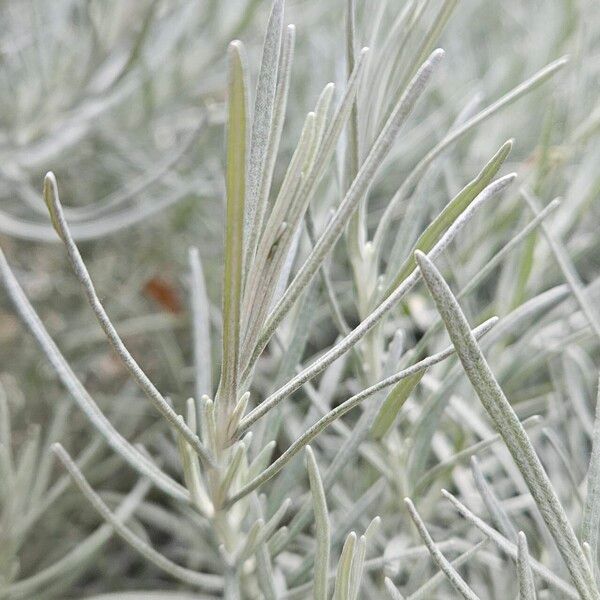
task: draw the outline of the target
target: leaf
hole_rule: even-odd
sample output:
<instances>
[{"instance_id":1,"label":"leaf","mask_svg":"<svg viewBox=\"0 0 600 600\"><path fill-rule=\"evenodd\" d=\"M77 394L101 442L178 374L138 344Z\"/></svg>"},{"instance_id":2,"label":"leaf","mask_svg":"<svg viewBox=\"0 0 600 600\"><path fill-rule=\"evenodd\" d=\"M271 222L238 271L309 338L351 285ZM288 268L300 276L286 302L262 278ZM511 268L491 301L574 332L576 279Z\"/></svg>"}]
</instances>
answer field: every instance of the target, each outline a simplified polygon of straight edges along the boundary
<instances>
[{"instance_id":1,"label":"leaf","mask_svg":"<svg viewBox=\"0 0 600 600\"><path fill-rule=\"evenodd\" d=\"M409 596L407 600L426 600L432 597L432 591L446 578L444 572L440 571L425 583L417 590ZM454 569L458 569L462 565L468 562L489 540L485 539L457 557L450 563Z\"/></svg>"},{"instance_id":2,"label":"leaf","mask_svg":"<svg viewBox=\"0 0 600 600\"><path fill-rule=\"evenodd\" d=\"M513 146L512 140L507 140L484 167L481 172L460 191L444 208L419 237L412 251L401 267L383 295L383 299L387 298L417 266L413 255L415 250L420 250L424 253L428 253L446 230L473 201L491 182L508 156Z\"/></svg>"},{"instance_id":3,"label":"leaf","mask_svg":"<svg viewBox=\"0 0 600 600\"><path fill-rule=\"evenodd\" d=\"M170 405L136 361L125 345L111 321L99 298L92 280L68 226L59 197L56 180L53 173L49 172L45 177L43 191L45 203L48 207L52 219L58 229L59 236L65 245L68 258L74 273L85 293L86 298L94 314L108 341L124 366L152 404L157 410L186 440L205 463L213 465L213 458L197 437L178 416Z\"/></svg>"},{"instance_id":4,"label":"leaf","mask_svg":"<svg viewBox=\"0 0 600 600\"><path fill-rule=\"evenodd\" d=\"M247 191L245 208L246 270L253 257L260 230L263 209L260 203L266 201L266 196L262 191L267 183L265 179L269 177L269 171L265 169L268 153L274 142L273 138L276 134L275 105L283 26L284 0L274 0L263 45L263 52L256 90L248 164L247 183Z\"/></svg>"},{"instance_id":5,"label":"leaf","mask_svg":"<svg viewBox=\"0 0 600 600\"><path fill-rule=\"evenodd\" d=\"M447 459L439 463L424 473L416 483L413 488L413 494L418 494L422 493L424 489L430 485L439 477L452 470L454 466L476 454L481 452L501 440L500 434L496 434L486 439L481 440L461 450ZM534 415L523 421L523 425L526 429L532 427L539 426L543 419L538 415Z\"/></svg>"},{"instance_id":6,"label":"leaf","mask_svg":"<svg viewBox=\"0 0 600 600\"><path fill-rule=\"evenodd\" d=\"M241 430L245 431L248 427L306 382L329 366L335 360L349 350L369 332L416 285L420 278L420 271L415 270L396 290L364 319L350 332L310 365L273 393L246 416L241 425ZM430 253L432 257L439 255L451 242L480 209L508 187L516 177L514 173L502 177L491 183L452 224L432 249Z\"/></svg>"},{"instance_id":7,"label":"leaf","mask_svg":"<svg viewBox=\"0 0 600 600\"><path fill-rule=\"evenodd\" d=\"M377 392L419 372L425 370L452 355L454 351L453 347L449 347L442 351L427 357L405 369L370 386L338 405L322 417L301 435L268 467L229 499L227 504L231 505L267 481L276 474L305 446L318 436L328 426ZM474 335L478 338L490 331L497 321L497 318L492 318L478 326L474 331ZM245 430L243 420L240 429Z\"/></svg>"},{"instance_id":8,"label":"leaf","mask_svg":"<svg viewBox=\"0 0 600 600\"><path fill-rule=\"evenodd\" d=\"M322 136L315 159L311 161L312 167L304 174L298 189L289 201L289 212L286 217L287 229L283 232L271 259L270 267L274 277L278 278L280 270L295 233L300 225L308 206L318 187L334 153L338 139L349 116L354 98L365 67L368 49L364 48L361 52L353 73L349 80L343 95ZM250 353L245 373L250 370L273 334L279 322L278 318L273 319L273 313L279 312L283 302L286 306L279 316L283 318L287 312L288 292L286 292L273 309L263 328L249 342L245 342ZM260 298L263 304L268 300L267 306L270 307L270 296L263 293ZM273 282L261 280L261 285L270 291ZM323 101L318 103L325 108L326 90L332 86L327 86L322 95ZM271 229L271 235L277 234L278 229L272 230L268 223L265 232Z\"/></svg>"},{"instance_id":9,"label":"leaf","mask_svg":"<svg viewBox=\"0 0 600 600\"><path fill-rule=\"evenodd\" d=\"M567 64L569 58L563 57L550 63L526 80L510 90L500 98L483 109L458 127L450 130L445 137L428 152L419 162L404 181L386 208L384 213L379 222L374 239L375 246L381 251L387 230L394 221L394 216L399 205L414 191L415 187L422 179L431 163L447 148L453 144L475 127L490 118L499 111L517 100L546 81Z\"/></svg>"},{"instance_id":10,"label":"leaf","mask_svg":"<svg viewBox=\"0 0 600 600\"><path fill-rule=\"evenodd\" d=\"M412 502L409 498L405 498L405 504L420 536L430 552L432 558L437 565L446 576L454 588L467 600L481 600L477 596L438 548L428 531Z\"/></svg>"},{"instance_id":11,"label":"leaf","mask_svg":"<svg viewBox=\"0 0 600 600\"><path fill-rule=\"evenodd\" d=\"M117 535L121 538L148 561L174 578L187 584L200 587L209 590L218 591L222 590L222 577L214 575L201 573L178 565L157 551L119 520L90 485L69 455L59 443L52 445L52 450L69 473L74 482L93 507L107 523L111 525Z\"/></svg>"},{"instance_id":12,"label":"leaf","mask_svg":"<svg viewBox=\"0 0 600 600\"><path fill-rule=\"evenodd\" d=\"M474 455L471 459L471 467L475 484L494 523L500 532L506 537L511 540L517 539L517 533L512 523L490 485L487 482L476 457Z\"/></svg>"},{"instance_id":13,"label":"leaf","mask_svg":"<svg viewBox=\"0 0 600 600\"><path fill-rule=\"evenodd\" d=\"M390 600L404 600L404 598L396 588L390 578L386 577L385 580L385 584L386 590Z\"/></svg>"},{"instance_id":14,"label":"leaf","mask_svg":"<svg viewBox=\"0 0 600 600\"><path fill-rule=\"evenodd\" d=\"M403 88L409 78L412 77L417 70L419 65L423 62L434 46L437 42L441 34L459 1L457 0L444 0L444 1L438 13L434 18L433 22L424 36L421 44L414 58L410 61L410 65L402 84L401 89Z\"/></svg>"},{"instance_id":15,"label":"leaf","mask_svg":"<svg viewBox=\"0 0 600 600\"><path fill-rule=\"evenodd\" d=\"M592 556L597 556L598 541L600 522L600 379L598 385L598 391L593 432L592 450L587 475L587 492L581 526L581 539L585 542L589 543L592 552Z\"/></svg>"},{"instance_id":16,"label":"leaf","mask_svg":"<svg viewBox=\"0 0 600 600\"><path fill-rule=\"evenodd\" d=\"M519 596L518 600L536 600L536 595L534 582L530 562L527 541L524 532L520 531L518 535L517 571L519 588Z\"/></svg>"},{"instance_id":17,"label":"leaf","mask_svg":"<svg viewBox=\"0 0 600 600\"><path fill-rule=\"evenodd\" d=\"M542 221L540 228L550 248L563 275L583 313L586 317L590 325L596 336L600 339L600 319L594 308L587 297L581 280L573 262L560 240L555 237L546 224ZM536 217L541 212L536 198L523 189L521 189L521 193Z\"/></svg>"},{"instance_id":18,"label":"leaf","mask_svg":"<svg viewBox=\"0 0 600 600\"><path fill-rule=\"evenodd\" d=\"M218 397L225 402L225 410L237 401L241 300L242 295L245 179L246 141L246 101L245 72L242 55L243 49L241 42L235 41L229 45L228 117L227 128L227 163L226 186L227 201L226 216L223 299L223 351L221 375Z\"/></svg>"},{"instance_id":19,"label":"leaf","mask_svg":"<svg viewBox=\"0 0 600 600\"><path fill-rule=\"evenodd\" d=\"M330 550L330 525L326 501L325 493L314 454L311 447L307 445L306 452L307 467L315 517L315 524L316 542L314 574L314 600L328 600L328 593L329 556Z\"/></svg>"},{"instance_id":20,"label":"leaf","mask_svg":"<svg viewBox=\"0 0 600 600\"><path fill-rule=\"evenodd\" d=\"M435 302L466 373L472 385L519 468L570 573L576 587L584 600L596 600L600 597L584 554L550 481L523 427L494 376L470 330L468 322L452 292L436 268L426 255L417 250L415 257L431 295Z\"/></svg>"},{"instance_id":21,"label":"leaf","mask_svg":"<svg viewBox=\"0 0 600 600\"><path fill-rule=\"evenodd\" d=\"M351 532L346 538L338 564L336 573L336 577L333 598L333 600L347 600L349 596L350 581L352 564L357 540L356 532Z\"/></svg>"},{"instance_id":22,"label":"leaf","mask_svg":"<svg viewBox=\"0 0 600 600\"><path fill-rule=\"evenodd\" d=\"M424 370L399 382L389 393L384 401L374 422L371 430L372 436L376 439L381 439L389 430L392 426L398 414L405 402L421 380L426 371Z\"/></svg>"},{"instance_id":23,"label":"leaf","mask_svg":"<svg viewBox=\"0 0 600 600\"><path fill-rule=\"evenodd\" d=\"M196 396L195 400L199 402L203 395L212 395L212 360L210 326L210 304L207 293L200 255L197 248L193 247L189 249L189 263L191 278L191 297L193 329Z\"/></svg>"},{"instance_id":24,"label":"leaf","mask_svg":"<svg viewBox=\"0 0 600 600\"><path fill-rule=\"evenodd\" d=\"M371 184L381 164L388 154L400 129L412 111L418 99L423 92L432 74L444 55L443 50L437 48L422 65L405 92L398 101L392 113L376 139L351 186L335 213L328 223L309 256L301 267L281 299L273 309L265 326L257 348L262 349L281 321L310 282L331 250L337 242L363 195ZM317 164L321 160L327 146L325 141L317 159Z\"/></svg>"},{"instance_id":25,"label":"leaf","mask_svg":"<svg viewBox=\"0 0 600 600\"><path fill-rule=\"evenodd\" d=\"M450 493L442 489L442 493L453 505L464 518L470 522L492 540L497 547L514 560L517 559L518 552L517 545L511 542L473 513L469 509ZM552 586L559 590L562 595L575 600L579 600L580 597L575 589L563 580L552 571L534 559L530 559L530 563L533 571Z\"/></svg>"},{"instance_id":26,"label":"leaf","mask_svg":"<svg viewBox=\"0 0 600 600\"><path fill-rule=\"evenodd\" d=\"M133 468L150 479L157 487L169 495L184 501L189 501L188 491L158 468L155 463L131 444L116 430L78 379L68 363L48 333L40 319L28 300L10 268L0 249L0 275L5 288L18 313L42 349L64 386L72 396L77 404L99 434L106 440L107 444Z\"/></svg>"}]
</instances>

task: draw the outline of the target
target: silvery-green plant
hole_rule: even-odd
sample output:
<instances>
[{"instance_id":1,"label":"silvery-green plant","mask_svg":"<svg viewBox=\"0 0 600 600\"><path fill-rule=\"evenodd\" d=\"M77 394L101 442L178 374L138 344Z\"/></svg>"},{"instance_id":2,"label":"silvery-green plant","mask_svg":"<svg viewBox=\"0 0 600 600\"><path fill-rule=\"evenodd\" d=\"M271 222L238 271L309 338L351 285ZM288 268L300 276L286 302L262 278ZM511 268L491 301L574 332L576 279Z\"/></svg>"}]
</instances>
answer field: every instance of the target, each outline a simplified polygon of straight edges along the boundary
<instances>
[{"instance_id":1,"label":"silvery-green plant","mask_svg":"<svg viewBox=\"0 0 600 600\"><path fill-rule=\"evenodd\" d=\"M3 520L18 522L10 534L0 597L17 598L33 595L66 593L76 570L84 567L114 533L136 553L184 591L199 590L208 597L269 598L429 598L439 590L462 597L545 597L599 598L597 574L599 435L590 418L588 380L600 332L594 303L560 237L575 227L571 216L551 228L547 223L560 202L539 203L548 194L542 177L550 164L550 134L545 133L532 171L510 197L516 174L499 175L519 139L501 142L463 179L449 165L448 153L509 105L544 85L568 63L556 59L481 108L481 98L470 98L397 183L389 169L401 159L412 118L426 124L427 93L442 70L443 50L434 49L458 2L444 1L430 14L427 2L407 2L400 11L384 1L370 21L348 0L345 12L345 74L343 86L327 84L306 116L282 176L277 176L291 91L296 28L285 25L283 0L273 1L252 103L244 46L238 40L229 44L226 115L225 235L220 326L220 375L213 385L211 304L199 249L189 249L194 381L192 397L167 397L152 380L125 343L87 269L52 171L44 179L43 195L51 223L93 313L115 356L161 418L163 433L132 444L85 388L32 306L2 253L0 270L7 295L97 436L76 461L65 448L66 416L50 427L48 443L84 498L105 523L55 564L22 579L15 564L26 535L47 506L38 499L45 489L54 502L67 490L64 476L49 487L51 464L34 439L25 445L16 463L10 452L10 427L3 427ZM94 447L103 443L140 479L125 498L99 492L89 479ZM569 445L550 427L543 430L555 460L541 460L532 437L548 414L547 426L555 426L565 407L559 400L562 380L573 399L572 427L587 427L588 442ZM571 455L588 475L569 473L575 492L565 503L562 486L553 485L557 471L568 472ZM485 289L492 274L501 281L492 306L474 309L473 293ZM311 349L310 331L322 307L334 333ZM587 143L598 121L593 116L574 130L572 147ZM330 261L343 244L347 279L342 287ZM517 585L493 575L507 556L514 564ZM535 281L536 264L552 264L558 267L546 286ZM158 549L147 533L156 527L178 541ZM442 486L453 489L443 493L466 520L459 523L439 501ZM475 497L489 514L492 525L479 518L464 502ZM458 291L454 294L434 263L452 257L446 268ZM13 516L29 495L36 510ZM527 220L513 216L522 201L532 213ZM429 291L439 315L428 309L421 289ZM537 231L545 237L550 254L541 255ZM448 180L441 194L433 192L442 172ZM160 591L162 598L184 598L183 591ZM131 518L138 512L149 524L146 530ZM140 598L150 594L147 583L139 582ZM8 423L8 403L2 403L3 422ZM508 398L520 389L523 395L512 404ZM160 499L146 499L151 485ZM430 555L426 566L413 560ZM475 530L492 542L484 546ZM364 36L370 48L358 49Z\"/></svg>"}]
</instances>

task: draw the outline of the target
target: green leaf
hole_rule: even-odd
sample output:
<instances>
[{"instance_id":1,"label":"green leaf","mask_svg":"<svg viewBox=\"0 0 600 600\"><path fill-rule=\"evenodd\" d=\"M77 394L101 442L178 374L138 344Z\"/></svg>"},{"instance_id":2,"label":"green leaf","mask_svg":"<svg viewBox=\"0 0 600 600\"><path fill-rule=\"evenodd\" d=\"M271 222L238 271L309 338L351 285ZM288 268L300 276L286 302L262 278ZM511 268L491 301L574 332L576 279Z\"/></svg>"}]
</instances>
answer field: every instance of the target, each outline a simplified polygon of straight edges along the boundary
<instances>
[{"instance_id":1,"label":"green leaf","mask_svg":"<svg viewBox=\"0 0 600 600\"><path fill-rule=\"evenodd\" d=\"M394 216L400 204L412 194L416 186L423 178L427 170L436 157L475 127L490 118L499 111L517 100L546 81L567 64L569 58L563 57L545 66L532 76L509 91L496 101L486 107L458 127L450 130L445 137L432 148L419 162L405 179L401 186L387 206L379 222L374 238L374 245L381 250L387 230L394 221Z\"/></svg>"},{"instance_id":2,"label":"green leaf","mask_svg":"<svg viewBox=\"0 0 600 600\"><path fill-rule=\"evenodd\" d=\"M245 183L247 98L243 60L243 47L240 41L233 41L229 47L228 119L227 132L227 158L226 191L227 197L223 300L223 354L219 398L223 399L226 407L237 402L238 372L240 325L240 308L242 292Z\"/></svg>"},{"instance_id":3,"label":"green leaf","mask_svg":"<svg viewBox=\"0 0 600 600\"><path fill-rule=\"evenodd\" d=\"M441 236L448 228L464 211L473 201L491 182L510 153L513 144L512 140L507 140L484 167L481 172L460 191L445 207L441 212L425 230L418 239L410 255L404 262L391 283L383 295L383 299L387 298L406 278L417 267L413 255L415 249L426 253L430 251Z\"/></svg>"},{"instance_id":4,"label":"green leaf","mask_svg":"<svg viewBox=\"0 0 600 600\"><path fill-rule=\"evenodd\" d=\"M392 426L400 410L412 392L421 380L426 371L424 370L398 382L390 392L383 403L372 427L372 436L376 439L381 439L389 430Z\"/></svg>"}]
</instances>

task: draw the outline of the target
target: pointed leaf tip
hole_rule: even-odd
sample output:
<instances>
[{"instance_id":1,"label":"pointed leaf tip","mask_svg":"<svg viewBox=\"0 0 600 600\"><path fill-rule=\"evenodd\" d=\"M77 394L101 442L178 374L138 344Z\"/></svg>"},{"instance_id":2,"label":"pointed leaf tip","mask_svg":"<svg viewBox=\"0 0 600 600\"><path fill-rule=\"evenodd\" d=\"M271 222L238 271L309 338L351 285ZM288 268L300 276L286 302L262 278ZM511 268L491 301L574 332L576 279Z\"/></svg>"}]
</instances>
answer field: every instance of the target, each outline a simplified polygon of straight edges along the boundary
<instances>
[{"instance_id":1,"label":"pointed leaf tip","mask_svg":"<svg viewBox=\"0 0 600 600\"><path fill-rule=\"evenodd\" d=\"M48 210L51 222L55 230L61 239L64 239L62 234L58 216L58 206L59 200L57 183L56 178L53 172L49 171L44 178L43 187L43 198Z\"/></svg>"}]
</instances>

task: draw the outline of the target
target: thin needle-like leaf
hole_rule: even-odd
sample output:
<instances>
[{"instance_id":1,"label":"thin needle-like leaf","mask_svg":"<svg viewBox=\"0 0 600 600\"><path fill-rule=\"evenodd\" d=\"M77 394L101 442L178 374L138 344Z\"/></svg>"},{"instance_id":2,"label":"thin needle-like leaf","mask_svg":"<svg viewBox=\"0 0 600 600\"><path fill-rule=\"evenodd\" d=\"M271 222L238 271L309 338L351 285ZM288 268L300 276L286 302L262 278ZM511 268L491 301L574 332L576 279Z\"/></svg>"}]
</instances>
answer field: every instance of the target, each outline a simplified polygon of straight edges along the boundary
<instances>
[{"instance_id":1,"label":"thin needle-like leaf","mask_svg":"<svg viewBox=\"0 0 600 600\"><path fill-rule=\"evenodd\" d=\"M563 246L554 236L546 224L542 222L540 227L545 238L575 298L596 336L600 339L600 318L586 296L583 287L576 270L568 254ZM541 212L537 200L529 193L525 189L521 189L521 193L525 199L535 216Z\"/></svg>"},{"instance_id":2,"label":"thin needle-like leaf","mask_svg":"<svg viewBox=\"0 0 600 600\"><path fill-rule=\"evenodd\" d=\"M90 503L106 522L110 524L116 533L133 548L150 562L173 577L189 585L195 586L212 591L219 591L223 589L223 581L220 576L201 573L180 566L155 550L139 537L119 519L114 514L90 485L69 455L60 444L56 443L52 449L69 473L77 486Z\"/></svg>"},{"instance_id":3,"label":"thin needle-like leaf","mask_svg":"<svg viewBox=\"0 0 600 600\"><path fill-rule=\"evenodd\" d=\"M418 531L420 536L427 547L434 561L446 576L454 588L467 600L481 600L477 596L438 548L428 531L412 502L409 498L405 498L405 504L412 519Z\"/></svg>"},{"instance_id":4,"label":"thin needle-like leaf","mask_svg":"<svg viewBox=\"0 0 600 600\"><path fill-rule=\"evenodd\" d=\"M453 347L448 348L436 354L432 355L397 373L369 387L337 406L313 425L297 439L264 471L254 479L247 483L242 489L229 499L228 505L231 505L261 485L272 477L284 467L286 463L323 431L328 426L377 392L404 379L422 371L450 356L454 351ZM481 337L491 329L496 322L497 318L492 318L479 326L473 332L476 337Z\"/></svg>"},{"instance_id":5,"label":"thin needle-like leaf","mask_svg":"<svg viewBox=\"0 0 600 600\"><path fill-rule=\"evenodd\" d=\"M345 600L349 598L350 594L350 583L352 564L356 546L357 537L355 532L351 532L346 538L338 564L336 573L336 577L333 598L333 600Z\"/></svg>"},{"instance_id":6,"label":"thin needle-like leaf","mask_svg":"<svg viewBox=\"0 0 600 600\"><path fill-rule=\"evenodd\" d=\"M464 518L470 522L487 536L506 554L516 561L518 552L517 545L511 542L473 513L462 503L446 490L442 490L442 494L448 499ZM579 600L580 596L574 588L560 578L552 571L531 557L530 562L533 571L547 582L558 590L565 596L574 600Z\"/></svg>"},{"instance_id":7,"label":"thin needle-like leaf","mask_svg":"<svg viewBox=\"0 0 600 600\"><path fill-rule=\"evenodd\" d=\"M409 67L399 88L403 89L405 84L414 74L417 70L419 66L430 52L439 39L441 33L445 27L455 8L459 0L444 0L444 1L438 13L435 17L433 22L424 36L415 56L411 59Z\"/></svg>"},{"instance_id":8,"label":"thin needle-like leaf","mask_svg":"<svg viewBox=\"0 0 600 600\"><path fill-rule=\"evenodd\" d=\"M563 57L547 65L525 81L515 87L500 98L479 112L457 128L453 129L421 159L405 180L388 205L379 223L374 239L374 245L380 251L388 229L394 221L394 216L398 207L413 191L416 185L420 181L430 165L443 151L475 127L489 118L506 106L514 102L546 81L567 64L569 58Z\"/></svg>"},{"instance_id":9,"label":"thin needle-like leaf","mask_svg":"<svg viewBox=\"0 0 600 600\"><path fill-rule=\"evenodd\" d=\"M598 541L600 524L600 379L598 385L596 408L593 432L592 449L587 475L587 490L581 527L581 539L585 542L589 543L593 557L597 556Z\"/></svg>"},{"instance_id":10,"label":"thin needle-like leaf","mask_svg":"<svg viewBox=\"0 0 600 600\"><path fill-rule=\"evenodd\" d=\"M390 600L404 600L404 598L396 588L390 578L386 577L385 582L386 591Z\"/></svg>"},{"instance_id":11,"label":"thin needle-like leaf","mask_svg":"<svg viewBox=\"0 0 600 600\"><path fill-rule=\"evenodd\" d=\"M426 600L431 597L432 592L446 577L444 572L440 571L425 583L417 590L409 596L407 600ZM485 539L476 545L460 555L450 563L455 570L462 565L468 562L489 540Z\"/></svg>"},{"instance_id":12,"label":"thin needle-like leaf","mask_svg":"<svg viewBox=\"0 0 600 600\"><path fill-rule=\"evenodd\" d=\"M289 211L286 216L287 227L280 233L279 226L274 230L267 225L265 232L269 231L271 236L279 238L274 247L271 242L264 245L263 252L268 254L263 257L263 262L269 259L270 278L274 281L261 279L262 289L259 300L254 306L255 311L259 308L261 319L252 321L252 335L248 336L244 343L245 366L244 377L250 372L272 334L257 341L263 326L262 314L265 307L270 308L272 295L271 284L278 279L292 241L297 229L334 153L337 141L348 118L357 89L363 73L368 52L368 48L363 48L345 90L344 94L322 136L322 140L318 142L317 152L310 161L309 169L304 175L296 194L290 198ZM265 295L265 285L268 291Z\"/></svg>"},{"instance_id":13,"label":"thin needle-like leaf","mask_svg":"<svg viewBox=\"0 0 600 600\"><path fill-rule=\"evenodd\" d=\"M335 360L346 352L365 336L419 281L420 277L419 269L415 269L394 292L375 309L354 329L316 361L268 397L242 420L240 430L241 434L271 409L308 381L326 368ZM516 178L515 174L510 174L495 181L484 189L478 197L454 222L429 253L433 259L443 251L483 205L501 193Z\"/></svg>"},{"instance_id":14,"label":"thin needle-like leaf","mask_svg":"<svg viewBox=\"0 0 600 600\"><path fill-rule=\"evenodd\" d=\"M542 222L546 218L560 206L560 202L556 199L551 202L533 219L524 227L499 251L488 261L482 267L460 291L457 295L459 299L470 293L484 278L494 270L515 247L528 237L528 235L536 229Z\"/></svg>"},{"instance_id":15,"label":"thin needle-like leaf","mask_svg":"<svg viewBox=\"0 0 600 600\"><path fill-rule=\"evenodd\" d=\"M266 150L265 162L263 168L257 206L256 231L259 238L262 232L264 219L271 189L274 171L284 123L289 92L294 51L295 35L295 25L288 25L285 31L278 69L279 76L274 103L271 129Z\"/></svg>"},{"instance_id":16,"label":"thin needle-like leaf","mask_svg":"<svg viewBox=\"0 0 600 600\"><path fill-rule=\"evenodd\" d=\"M277 134L275 119L275 105L283 26L284 0L274 0L266 32L260 69L258 78L253 116L248 165L245 211L246 269L253 257L261 226L260 218L264 210L258 203L266 200L266 196L261 192L267 184L265 180L270 175L265 169L268 152L273 143L272 138Z\"/></svg>"},{"instance_id":17,"label":"thin needle-like leaf","mask_svg":"<svg viewBox=\"0 0 600 600\"><path fill-rule=\"evenodd\" d=\"M522 474L547 526L559 549L576 587L584 600L596 600L600 597L583 552L549 479L523 427L495 378L476 341L472 334L465 316L447 284L437 269L426 255L417 251L415 257L428 288L440 313L466 373L479 398L505 442L514 460Z\"/></svg>"},{"instance_id":18,"label":"thin needle-like leaf","mask_svg":"<svg viewBox=\"0 0 600 600\"><path fill-rule=\"evenodd\" d=\"M471 468L476 486L492 519L496 526L507 539L514 540L517 538L517 532L487 481L481 470L478 459L474 455L471 459Z\"/></svg>"},{"instance_id":19,"label":"thin needle-like leaf","mask_svg":"<svg viewBox=\"0 0 600 600\"><path fill-rule=\"evenodd\" d=\"M265 285L273 283L276 276L280 277L285 258L280 257L282 261L276 262L282 244L289 244L289 240L284 236L290 227L289 218L290 208L302 187L305 176L303 170L311 150L316 146L316 115L312 111L307 114L298 143L295 149L261 237L254 260L247 278L244 293L243 317L244 331L242 343L243 355L247 354L250 340L254 338L262 326L272 299L273 289L265 293Z\"/></svg>"},{"instance_id":20,"label":"thin needle-like leaf","mask_svg":"<svg viewBox=\"0 0 600 600\"><path fill-rule=\"evenodd\" d=\"M451 457L441 462L424 473L414 486L414 495L419 494L440 476L449 471L457 464L468 459L472 456L488 448L502 439L500 434L495 434L489 438L482 440L458 452ZM534 415L523 421L523 426L527 429L531 427L539 426L543 419L538 415Z\"/></svg>"},{"instance_id":21,"label":"thin needle-like leaf","mask_svg":"<svg viewBox=\"0 0 600 600\"><path fill-rule=\"evenodd\" d=\"M510 153L513 144L512 140L507 140L484 167L477 177L470 182L452 199L419 237L410 255L401 266L381 298L386 299L416 267L413 256L415 249L428 253L443 233L451 224L491 182Z\"/></svg>"},{"instance_id":22,"label":"thin needle-like leaf","mask_svg":"<svg viewBox=\"0 0 600 600\"><path fill-rule=\"evenodd\" d=\"M519 594L518 600L536 600L536 595L534 582L530 562L527 540L524 532L520 531L518 535L517 573L518 574Z\"/></svg>"},{"instance_id":23,"label":"thin needle-like leaf","mask_svg":"<svg viewBox=\"0 0 600 600\"><path fill-rule=\"evenodd\" d=\"M238 377L240 334L240 320L243 276L245 184L247 99L243 53L243 47L240 41L233 41L229 47L228 117L227 126L227 163L226 186L227 202L225 236L224 274L223 297L223 342L221 376L217 398L222 401L219 405L220 414L226 414L231 406L238 400Z\"/></svg>"},{"instance_id":24,"label":"thin needle-like leaf","mask_svg":"<svg viewBox=\"0 0 600 600\"><path fill-rule=\"evenodd\" d=\"M44 179L43 192L44 200L48 208L52 222L67 251L68 258L75 275L82 286L89 304L98 322L112 347L133 378L158 411L184 438L205 463L213 466L213 460L210 453L197 437L178 416L135 360L125 345L109 318L98 296L88 271L83 261L77 246L72 238L59 197L56 180L54 174L49 172Z\"/></svg>"},{"instance_id":25,"label":"thin needle-like leaf","mask_svg":"<svg viewBox=\"0 0 600 600\"><path fill-rule=\"evenodd\" d=\"M311 447L306 446L306 458L315 519L316 544L314 570L314 587L313 594L315 600L328 600L328 579L330 544L330 525L325 494L315 457Z\"/></svg>"},{"instance_id":26,"label":"thin needle-like leaf","mask_svg":"<svg viewBox=\"0 0 600 600\"><path fill-rule=\"evenodd\" d=\"M197 402L205 394L212 395L212 370L211 366L212 360L210 330L210 304L208 299L202 266L199 253L197 248L193 247L189 249L189 262L191 278L191 297L193 332L196 397Z\"/></svg>"},{"instance_id":27,"label":"thin needle-like leaf","mask_svg":"<svg viewBox=\"0 0 600 600\"><path fill-rule=\"evenodd\" d=\"M42 349L63 384L72 396L82 411L111 448L139 473L146 476L160 489L171 496L189 502L189 495L186 489L163 472L141 452L127 441L113 426L78 379L45 328L13 274L1 250L0 251L0 272L4 286L16 310Z\"/></svg>"},{"instance_id":28,"label":"thin needle-like leaf","mask_svg":"<svg viewBox=\"0 0 600 600\"><path fill-rule=\"evenodd\" d=\"M315 274L325 258L339 238L349 219L356 209L359 201L368 188L381 164L389 152L399 130L411 112L436 67L443 57L443 50L437 49L420 68L403 96L401 97L365 160L344 199L327 225L309 256L280 300L271 312L258 343L258 350L262 350L281 321Z\"/></svg>"}]
</instances>

